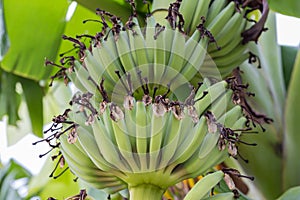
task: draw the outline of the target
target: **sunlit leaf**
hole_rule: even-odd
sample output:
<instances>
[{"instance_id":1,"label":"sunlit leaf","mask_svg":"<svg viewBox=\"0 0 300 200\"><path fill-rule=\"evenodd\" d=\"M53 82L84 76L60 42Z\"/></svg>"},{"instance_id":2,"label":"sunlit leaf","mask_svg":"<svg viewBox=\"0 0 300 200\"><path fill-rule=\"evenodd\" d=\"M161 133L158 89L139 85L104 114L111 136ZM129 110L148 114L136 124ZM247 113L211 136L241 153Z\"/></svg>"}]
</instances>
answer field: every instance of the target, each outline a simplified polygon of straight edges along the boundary
<instances>
[{"instance_id":1,"label":"sunlit leaf","mask_svg":"<svg viewBox=\"0 0 300 200\"><path fill-rule=\"evenodd\" d=\"M37 81L39 80L48 78L52 69L44 67L44 61L45 57L54 60L57 54L58 49L61 42L59 35L62 35L66 23L65 18L68 5L68 0L53 0L49 1L45 0L33 0L28 3L27 1L9 0L4 0L4 16L11 45L0 66L5 70L26 78L29 78Z\"/></svg>"},{"instance_id":2,"label":"sunlit leaf","mask_svg":"<svg viewBox=\"0 0 300 200\"><path fill-rule=\"evenodd\" d=\"M298 0L268 0L269 5L271 9L282 14L291 16L300 17L300 11L299 13L300 7L300 1Z\"/></svg>"}]
</instances>

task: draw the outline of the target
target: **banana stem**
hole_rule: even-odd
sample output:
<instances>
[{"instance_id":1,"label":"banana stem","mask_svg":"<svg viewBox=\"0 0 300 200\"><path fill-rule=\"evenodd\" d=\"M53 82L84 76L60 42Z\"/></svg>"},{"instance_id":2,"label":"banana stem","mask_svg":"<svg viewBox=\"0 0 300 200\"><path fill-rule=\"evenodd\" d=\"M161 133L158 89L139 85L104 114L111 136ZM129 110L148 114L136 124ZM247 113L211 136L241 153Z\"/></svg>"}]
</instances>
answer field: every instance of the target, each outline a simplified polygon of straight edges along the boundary
<instances>
[{"instance_id":1,"label":"banana stem","mask_svg":"<svg viewBox=\"0 0 300 200\"><path fill-rule=\"evenodd\" d=\"M154 185L148 184L144 184L142 185L138 185L133 187L129 187L130 199L128 200L142 200L140 199L147 200L161 200L165 190L161 188Z\"/></svg>"}]
</instances>

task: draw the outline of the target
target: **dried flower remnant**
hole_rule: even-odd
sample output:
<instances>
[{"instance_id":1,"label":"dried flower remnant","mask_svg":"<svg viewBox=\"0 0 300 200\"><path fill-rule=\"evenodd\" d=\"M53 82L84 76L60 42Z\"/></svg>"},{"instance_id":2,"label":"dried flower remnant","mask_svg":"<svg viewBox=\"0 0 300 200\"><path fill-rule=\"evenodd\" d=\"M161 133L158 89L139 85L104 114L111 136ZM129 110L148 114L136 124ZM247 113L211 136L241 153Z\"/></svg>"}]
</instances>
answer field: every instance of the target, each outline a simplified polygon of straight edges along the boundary
<instances>
[{"instance_id":1,"label":"dried flower remnant","mask_svg":"<svg viewBox=\"0 0 300 200\"><path fill-rule=\"evenodd\" d=\"M250 124L249 125L250 121L255 128L257 123L260 126L263 131L265 131L265 128L261 124L265 123L269 124L273 122L273 119L269 118L265 115L258 113L254 111L247 99L249 97L254 96L254 94L247 91L248 86L247 84L243 84L242 81L241 75L242 71L238 68L233 71L233 73L234 77L226 80L230 83L229 84L230 88L233 90L233 94L232 99L234 103L241 106L245 115L248 120L247 125L248 127Z\"/></svg>"},{"instance_id":2,"label":"dried flower remnant","mask_svg":"<svg viewBox=\"0 0 300 200\"><path fill-rule=\"evenodd\" d=\"M215 117L212 112L208 111L205 114L205 116L207 120L208 132L211 133L216 133L218 129L218 125Z\"/></svg>"}]
</instances>

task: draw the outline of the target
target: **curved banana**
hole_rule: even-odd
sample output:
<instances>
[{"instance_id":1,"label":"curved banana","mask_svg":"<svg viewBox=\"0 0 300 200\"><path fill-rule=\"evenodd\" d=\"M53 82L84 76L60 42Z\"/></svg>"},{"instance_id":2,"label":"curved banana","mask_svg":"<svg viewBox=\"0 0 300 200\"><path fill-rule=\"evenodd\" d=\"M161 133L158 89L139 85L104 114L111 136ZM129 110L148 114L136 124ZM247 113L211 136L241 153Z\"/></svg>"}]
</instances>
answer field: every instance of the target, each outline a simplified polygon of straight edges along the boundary
<instances>
[{"instance_id":1,"label":"curved banana","mask_svg":"<svg viewBox=\"0 0 300 200\"><path fill-rule=\"evenodd\" d=\"M212 34L213 36L218 34L224 27L224 23L225 25L233 15L235 10L235 4L234 2L230 2L213 20L212 22L208 23L207 28Z\"/></svg>"},{"instance_id":2,"label":"curved banana","mask_svg":"<svg viewBox=\"0 0 300 200\"><path fill-rule=\"evenodd\" d=\"M196 183L195 185L185 197L184 200L196 200L201 199L206 196L210 192L212 188L218 184L223 178L224 177L224 173L222 171L218 171L213 173L212 173L205 176Z\"/></svg>"},{"instance_id":3,"label":"curved banana","mask_svg":"<svg viewBox=\"0 0 300 200\"><path fill-rule=\"evenodd\" d=\"M182 48L185 44L185 35L177 30L174 30L174 38L170 38L169 39L172 46L170 50L170 55L168 63L167 63L165 71L163 76L162 79L173 80L176 76L180 75L180 71L181 71L183 66L184 66L185 59L183 55L185 54L185 50L186 49ZM173 84L176 84L177 82L172 80Z\"/></svg>"},{"instance_id":4,"label":"curved banana","mask_svg":"<svg viewBox=\"0 0 300 200\"><path fill-rule=\"evenodd\" d=\"M186 23L184 24L184 28L186 32L190 33L191 31L192 26L191 26L194 15L192 14L195 13L197 6L200 3L198 2L204 3L204 1L202 0L185 0L184 2L183 0L179 9L179 11L184 17L184 19Z\"/></svg>"},{"instance_id":5,"label":"curved banana","mask_svg":"<svg viewBox=\"0 0 300 200\"><path fill-rule=\"evenodd\" d=\"M246 53L249 56L247 49L248 50L247 46L243 45L240 45L232 51L229 55L220 57L216 57L213 59L216 64L218 67L227 66L235 60L237 60L238 57Z\"/></svg>"},{"instance_id":6,"label":"curved banana","mask_svg":"<svg viewBox=\"0 0 300 200\"><path fill-rule=\"evenodd\" d=\"M206 23L209 24L214 20L224 7L226 7L226 4L227 2L223 0L215 0L213 1L212 1L211 5L210 5L206 20Z\"/></svg>"},{"instance_id":7,"label":"curved banana","mask_svg":"<svg viewBox=\"0 0 300 200\"><path fill-rule=\"evenodd\" d=\"M204 98L200 100L195 103L195 107L199 114L202 115L206 110L215 100L219 98L225 94L227 90L227 83L226 81L222 81L212 85L206 90L207 94ZM195 98L197 99L197 98L201 97L202 94L203 96L202 92L198 91Z\"/></svg>"},{"instance_id":8,"label":"curved banana","mask_svg":"<svg viewBox=\"0 0 300 200\"><path fill-rule=\"evenodd\" d=\"M209 7L210 1L204 0L198 0L198 4L197 5L192 19L190 24L190 28L186 31L189 33L190 32L194 32L201 21L201 18L207 16L208 9ZM191 15L189 14L188 14L184 16Z\"/></svg>"},{"instance_id":9,"label":"curved banana","mask_svg":"<svg viewBox=\"0 0 300 200\"><path fill-rule=\"evenodd\" d=\"M135 67L135 63L132 56L130 46L129 37L127 31L121 31L118 36L118 38L116 41L116 45L119 56L118 57L122 65L123 70L124 68L124 73L128 71L130 71ZM133 33L128 33L131 34Z\"/></svg>"},{"instance_id":10,"label":"curved banana","mask_svg":"<svg viewBox=\"0 0 300 200\"><path fill-rule=\"evenodd\" d=\"M232 42L232 40L236 40L236 39L241 37L240 31L239 31L241 27L244 28L245 28L246 23L246 19L244 19L244 12L238 13L240 12L236 12L229 20L220 32L214 36L217 43L221 48L221 49L227 44Z\"/></svg>"},{"instance_id":11,"label":"curved banana","mask_svg":"<svg viewBox=\"0 0 300 200\"><path fill-rule=\"evenodd\" d=\"M97 55L99 57L98 62L102 63L102 65L104 69L112 80L116 83L119 79L115 72L116 70L121 71L122 71L121 63L120 62L118 58L118 53L115 42L116 40L115 36L113 34L111 30L106 37L104 39L103 38L100 46L92 47L92 51L93 55Z\"/></svg>"},{"instance_id":12,"label":"curved banana","mask_svg":"<svg viewBox=\"0 0 300 200\"><path fill-rule=\"evenodd\" d=\"M131 51L132 56L135 62L136 67L139 67L144 65L148 65L149 61L148 58L148 54L145 41L144 36L141 29L137 18L135 17L133 17L131 23L133 23L132 27L130 30L126 30L128 31L129 40ZM148 67L147 67L144 69L148 69ZM148 72L145 73L148 74Z\"/></svg>"}]
</instances>

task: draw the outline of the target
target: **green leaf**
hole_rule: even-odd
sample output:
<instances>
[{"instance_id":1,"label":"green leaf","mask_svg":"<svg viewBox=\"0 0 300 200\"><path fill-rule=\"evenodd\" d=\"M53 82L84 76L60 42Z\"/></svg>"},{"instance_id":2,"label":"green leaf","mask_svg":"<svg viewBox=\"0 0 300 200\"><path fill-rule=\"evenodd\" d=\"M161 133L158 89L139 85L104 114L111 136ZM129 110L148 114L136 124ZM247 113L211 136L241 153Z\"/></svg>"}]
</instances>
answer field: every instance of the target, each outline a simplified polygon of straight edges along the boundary
<instances>
[{"instance_id":1,"label":"green leaf","mask_svg":"<svg viewBox=\"0 0 300 200\"><path fill-rule=\"evenodd\" d=\"M281 173L281 157L277 152L280 150L278 146L278 142L274 136L274 127L268 126L263 126L268 130L265 132L263 132L258 128L259 133L256 135L248 134L244 134L241 140L250 143L255 143L258 145L254 147L243 145L239 145L239 153L250 162L246 163L243 160L239 159L239 163L243 166L248 175L256 177L253 182L258 189L259 189L266 199L275 199L282 192L281 187L282 180Z\"/></svg>"},{"instance_id":2,"label":"green leaf","mask_svg":"<svg viewBox=\"0 0 300 200\"><path fill-rule=\"evenodd\" d=\"M284 194L280 196L277 200L296 200L300 199L300 186L296 186L298 187L294 187L287 190Z\"/></svg>"},{"instance_id":3,"label":"green leaf","mask_svg":"<svg viewBox=\"0 0 300 200\"><path fill-rule=\"evenodd\" d=\"M285 115L285 124L284 129L285 131L283 147L285 157L283 169L283 184L284 190L292 186L300 185L300 170L299 172L300 164L299 153L300 129L299 122L300 104L299 106L300 98L299 88L300 82L300 51L299 49L296 59L290 81L290 85L288 91L286 102Z\"/></svg>"},{"instance_id":4,"label":"green leaf","mask_svg":"<svg viewBox=\"0 0 300 200\"><path fill-rule=\"evenodd\" d=\"M9 46L9 41L5 25L3 9L3 0L0 0L0 62L7 51Z\"/></svg>"},{"instance_id":5,"label":"green leaf","mask_svg":"<svg viewBox=\"0 0 300 200\"><path fill-rule=\"evenodd\" d=\"M16 125L17 121L18 120L19 120L18 110L20 105L21 99L20 94L17 93L15 89L16 88L16 84L18 81L18 77L13 75L14 74L7 73L3 71L0 68L0 118L1 120L3 116L7 115L9 116L8 121L9 124Z\"/></svg>"},{"instance_id":6,"label":"green leaf","mask_svg":"<svg viewBox=\"0 0 300 200\"><path fill-rule=\"evenodd\" d=\"M286 88L287 89L289 85L290 78L293 68L298 49L296 47L290 46L281 46L281 48L282 62L284 75Z\"/></svg>"},{"instance_id":7,"label":"green leaf","mask_svg":"<svg viewBox=\"0 0 300 200\"><path fill-rule=\"evenodd\" d=\"M44 93L43 95L43 88L38 84L40 83L31 80L22 78L20 81L22 85L23 90L26 101L27 107L29 114L31 123L31 127L32 131L36 136L41 137L43 136L43 107L42 102Z\"/></svg>"},{"instance_id":8,"label":"green leaf","mask_svg":"<svg viewBox=\"0 0 300 200\"><path fill-rule=\"evenodd\" d=\"M33 127L34 128L36 135L40 137L42 136L42 131L43 123L51 123L53 116L63 112L67 108L72 95L71 93L71 89L60 82L54 82L53 87L50 88L45 96L41 96L44 93L43 88L39 88L39 86L36 82L29 80L25 79L27 89L24 89L24 85L22 85L23 89L23 98L18 109L18 115L21 119L16 122L16 125L8 125L7 129L7 133L8 145L13 145L29 133L33 131ZM29 97L26 99L26 92ZM19 81L24 83L24 80ZM25 98L28 102L28 103L25 102ZM38 91L33 93L36 89Z\"/></svg>"},{"instance_id":9,"label":"green leaf","mask_svg":"<svg viewBox=\"0 0 300 200\"><path fill-rule=\"evenodd\" d=\"M298 0L268 0L269 6L273 11L286 15L297 17L299 18L300 16L300 11L299 13L300 7L300 1Z\"/></svg>"},{"instance_id":10,"label":"green leaf","mask_svg":"<svg viewBox=\"0 0 300 200\"><path fill-rule=\"evenodd\" d=\"M43 119L43 107L42 109L43 90L37 82L14 75L10 73L5 72L1 70L3 72L0 76L0 120L3 116L8 115L8 125L14 125L8 127L8 132L12 133L14 136L9 135L8 137L10 141L9 143L12 144L16 142L25 135L31 131L37 135L37 136L42 137ZM26 97L22 99L22 94ZM22 101L23 107L20 106ZM22 121L18 121L21 119Z\"/></svg>"},{"instance_id":11,"label":"green leaf","mask_svg":"<svg viewBox=\"0 0 300 200\"><path fill-rule=\"evenodd\" d=\"M17 75L37 81L43 79L47 79L51 72L51 68L45 68L44 64L45 56L53 61L56 57L59 46L61 42L61 37L57 37L63 34L66 22L65 18L68 6L67 0L53 0L49 1L45 0L33 0L29 2L25 1L11 0L4 0L4 15L8 33L9 35L11 45L7 53L2 60L1 67L6 71L11 72Z\"/></svg>"}]
</instances>

